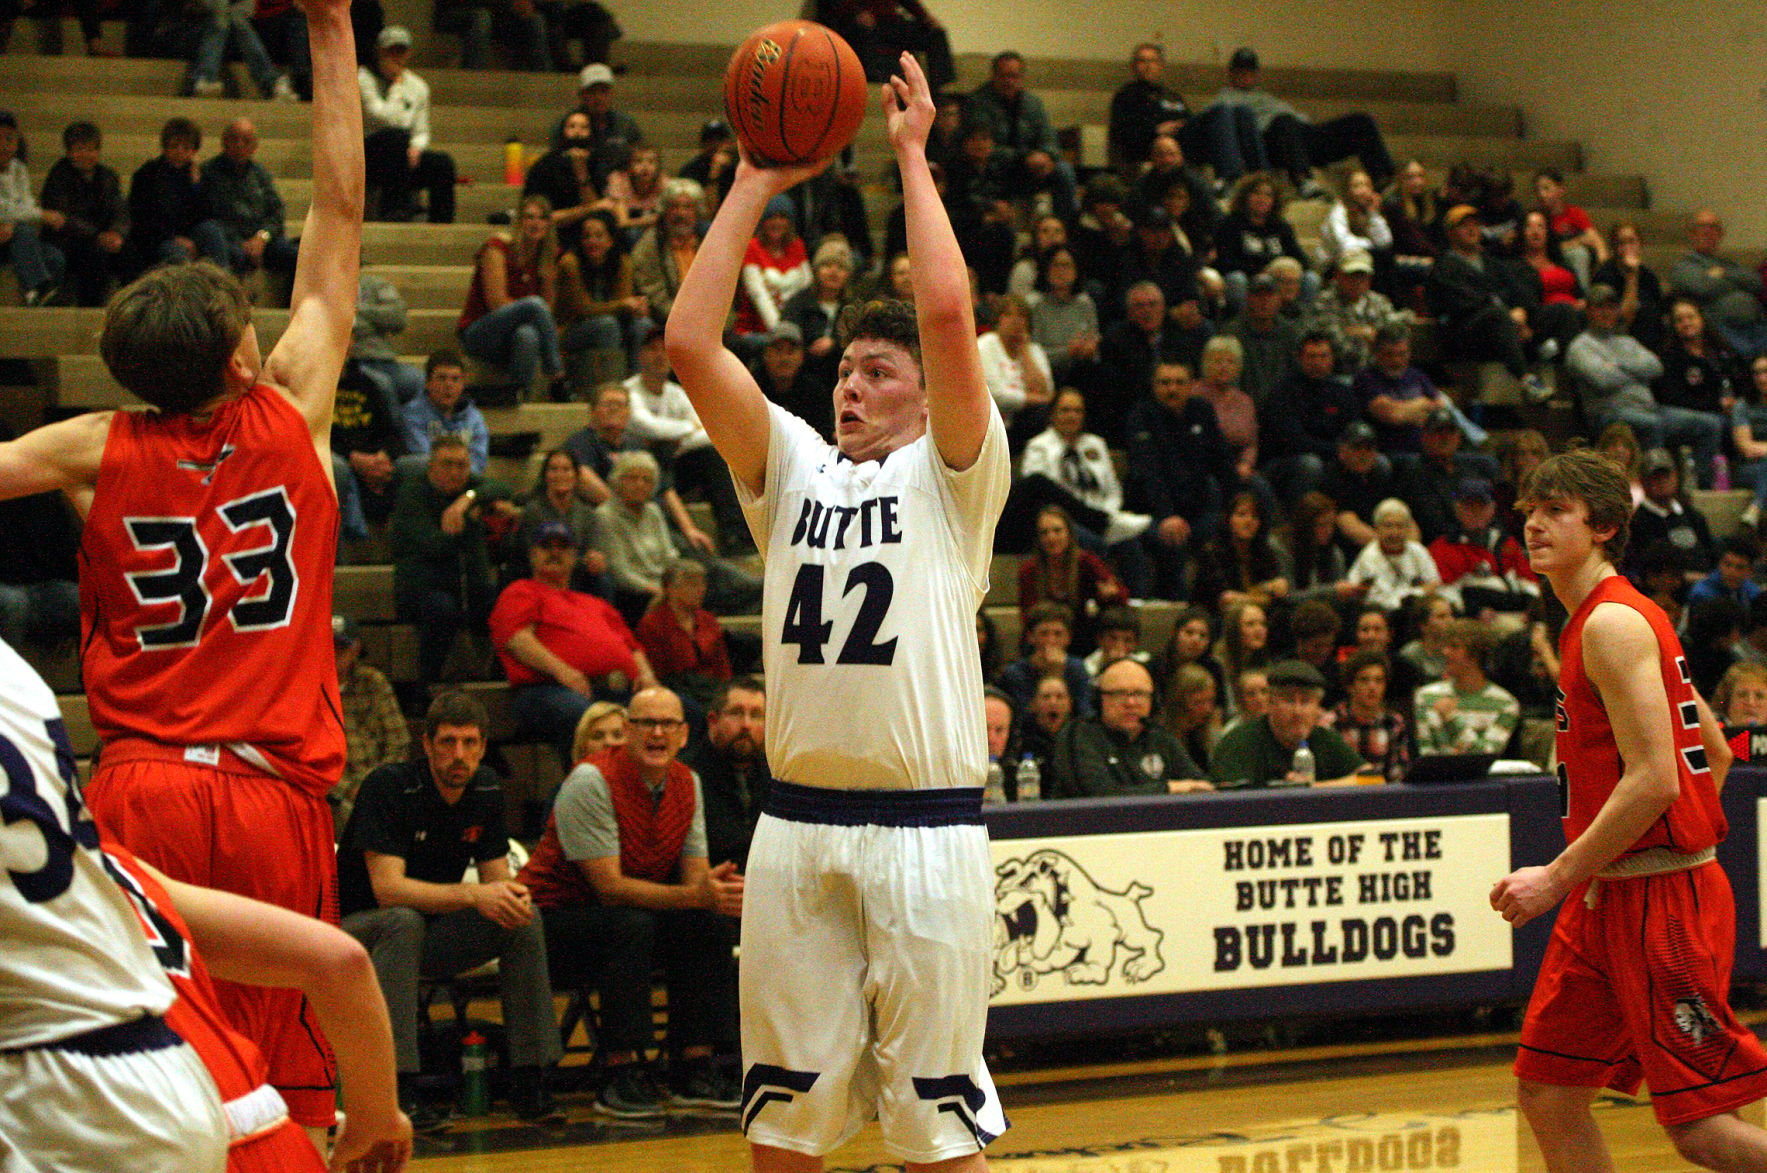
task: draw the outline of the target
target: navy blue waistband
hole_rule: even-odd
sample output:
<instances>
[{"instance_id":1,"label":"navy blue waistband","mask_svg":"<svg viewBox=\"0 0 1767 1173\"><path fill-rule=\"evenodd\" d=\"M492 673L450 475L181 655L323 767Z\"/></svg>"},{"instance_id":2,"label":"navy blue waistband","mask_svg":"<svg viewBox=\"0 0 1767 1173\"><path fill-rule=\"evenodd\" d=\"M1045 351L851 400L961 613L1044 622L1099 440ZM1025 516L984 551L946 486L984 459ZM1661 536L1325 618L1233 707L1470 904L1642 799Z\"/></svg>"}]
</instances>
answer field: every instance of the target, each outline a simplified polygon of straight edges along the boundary
<instances>
[{"instance_id":1,"label":"navy blue waistband","mask_svg":"<svg viewBox=\"0 0 1767 1173\"><path fill-rule=\"evenodd\" d=\"M96 1057L105 1057L162 1050L183 1044L184 1040L158 1016L148 1016L126 1022L99 1028L77 1035L31 1047L5 1052L15 1054L27 1051L57 1051Z\"/></svg>"},{"instance_id":2,"label":"navy blue waistband","mask_svg":"<svg viewBox=\"0 0 1767 1173\"><path fill-rule=\"evenodd\" d=\"M927 827L982 824L980 787L915 790L842 790L802 785L776 780L769 785L765 813L787 821L845 826Z\"/></svg>"}]
</instances>

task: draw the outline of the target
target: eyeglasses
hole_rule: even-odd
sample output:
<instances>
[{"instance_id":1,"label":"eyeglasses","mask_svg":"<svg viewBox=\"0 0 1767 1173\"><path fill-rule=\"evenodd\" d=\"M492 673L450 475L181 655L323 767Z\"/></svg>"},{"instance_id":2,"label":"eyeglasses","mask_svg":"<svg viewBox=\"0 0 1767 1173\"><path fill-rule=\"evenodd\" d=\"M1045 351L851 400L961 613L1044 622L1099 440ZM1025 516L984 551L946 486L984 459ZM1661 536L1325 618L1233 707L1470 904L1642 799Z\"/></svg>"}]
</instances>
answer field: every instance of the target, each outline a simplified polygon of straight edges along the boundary
<instances>
[{"instance_id":1,"label":"eyeglasses","mask_svg":"<svg viewBox=\"0 0 1767 1173\"><path fill-rule=\"evenodd\" d=\"M668 718L641 718L629 717L627 724L642 731L652 731L665 732L686 724L684 720Z\"/></svg>"},{"instance_id":2,"label":"eyeglasses","mask_svg":"<svg viewBox=\"0 0 1767 1173\"><path fill-rule=\"evenodd\" d=\"M1135 689L1099 689L1098 695L1105 698L1116 699L1151 700L1154 694L1151 690Z\"/></svg>"}]
</instances>

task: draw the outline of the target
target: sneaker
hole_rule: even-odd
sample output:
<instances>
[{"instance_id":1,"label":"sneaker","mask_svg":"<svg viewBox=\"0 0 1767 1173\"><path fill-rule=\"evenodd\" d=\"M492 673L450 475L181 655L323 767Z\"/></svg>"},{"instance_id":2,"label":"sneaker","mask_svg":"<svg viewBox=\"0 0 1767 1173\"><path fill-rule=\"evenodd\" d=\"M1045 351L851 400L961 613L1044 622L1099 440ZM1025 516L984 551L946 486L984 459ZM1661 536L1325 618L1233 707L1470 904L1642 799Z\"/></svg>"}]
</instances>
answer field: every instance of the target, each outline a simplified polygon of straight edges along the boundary
<instances>
[{"instance_id":1,"label":"sneaker","mask_svg":"<svg viewBox=\"0 0 1767 1173\"><path fill-rule=\"evenodd\" d=\"M596 1096L595 1107L605 1114L622 1119L653 1119L662 1117L664 1098L653 1077L640 1063L627 1063L614 1068Z\"/></svg>"},{"instance_id":2,"label":"sneaker","mask_svg":"<svg viewBox=\"0 0 1767 1173\"><path fill-rule=\"evenodd\" d=\"M300 98L287 74L277 76L270 96L272 100L284 102L299 102Z\"/></svg>"},{"instance_id":3,"label":"sneaker","mask_svg":"<svg viewBox=\"0 0 1767 1173\"><path fill-rule=\"evenodd\" d=\"M730 1110L740 1107L740 1096L733 1077L728 1075L709 1060L691 1061L679 1075L672 1076L670 1083L669 1102L672 1106Z\"/></svg>"},{"instance_id":4,"label":"sneaker","mask_svg":"<svg viewBox=\"0 0 1767 1173\"><path fill-rule=\"evenodd\" d=\"M1524 376L1521 381L1524 392L1530 402L1539 403L1549 400L1553 397L1554 389L1550 386L1537 374L1530 372Z\"/></svg>"},{"instance_id":5,"label":"sneaker","mask_svg":"<svg viewBox=\"0 0 1767 1173\"><path fill-rule=\"evenodd\" d=\"M206 80L198 80L192 83L192 95L201 98L210 98L223 96L225 92L225 85L220 79Z\"/></svg>"},{"instance_id":6,"label":"sneaker","mask_svg":"<svg viewBox=\"0 0 1767 1173\"><path fill-rule=\"evenodd\" d=\"M436 1132L445 1129L451 1116L451 1110L446 1106L413 1097L402 1103L401 1108L411 1123L413 1133L420 1135Z\"/></svg>"},{"instance_id":7,"label":"sneaker","mask_svg":"<svg viewBox=\"0 0 1767 1173\"><path fill-rule=\"evenodd\" d=\"M515 1116L524 1122L539 1122L559 1115L549 1084L546 1071L537 1067L517 1067L510 1071L508 1098Z\"/></svg>"}]
</instances>

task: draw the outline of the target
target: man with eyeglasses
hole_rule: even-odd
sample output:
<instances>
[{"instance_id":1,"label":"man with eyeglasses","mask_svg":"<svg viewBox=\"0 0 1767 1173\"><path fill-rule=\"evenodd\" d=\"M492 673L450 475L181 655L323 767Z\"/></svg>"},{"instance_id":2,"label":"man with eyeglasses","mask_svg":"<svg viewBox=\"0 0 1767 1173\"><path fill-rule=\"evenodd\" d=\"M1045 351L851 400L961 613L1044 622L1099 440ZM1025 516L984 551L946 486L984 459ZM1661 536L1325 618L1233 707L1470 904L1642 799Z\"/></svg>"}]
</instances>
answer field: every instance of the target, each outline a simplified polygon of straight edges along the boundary
<instances>
[{"instance_id":1,"label":"man with eyeglasses","mask_svg":"<svg viewBox=\"0 0 1767 1173\"><path fill-rule=\"evenodd\" d=\"M1182 745L1169 731L1149 721L1154 701L1153 679L1147 668L1127 656L1105 667L1095 682L1100 715L1070 721L1057 736L1044 791L1044 798L1093 798L1145 794L1182 793L1213 789Z\"/></svg>"},{"instance_id":2,"label":"man with eyeglasses","mask_svg":"<svg viewBox=\"0 0 1767 1173\"><path fill-rule=\"evenodd\" d=\"M703 792L698 775L677 758L688 737L681 700L669 689L654 687L637 692L629 704L625 745L610 747L576 767L561 787L541 840L519 876L542 911L559 986L595 984L600 990L600 1046L608 1072L595 1103L601 1113L624 1119L659 1118L665 1107L736 1108L739 1098L734 1072L719 1058L734 1060L738 1036L735 954L745 881L732 861L709 866ZM645 1059L654 1042L651 1009L651 975L658 965L664 970L669 1005L666 1090Z\"/></svg>"}]
</instances>

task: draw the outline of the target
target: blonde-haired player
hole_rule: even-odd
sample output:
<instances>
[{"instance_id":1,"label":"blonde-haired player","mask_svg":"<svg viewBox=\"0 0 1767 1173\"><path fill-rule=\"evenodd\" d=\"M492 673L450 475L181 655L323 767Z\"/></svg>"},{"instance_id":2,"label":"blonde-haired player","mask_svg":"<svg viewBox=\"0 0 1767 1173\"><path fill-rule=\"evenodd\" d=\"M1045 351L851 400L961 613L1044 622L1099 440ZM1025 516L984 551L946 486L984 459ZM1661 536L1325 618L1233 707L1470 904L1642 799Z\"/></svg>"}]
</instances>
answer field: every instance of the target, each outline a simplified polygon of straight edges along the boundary
<instances>
[{"instance_id":1,"label":"blonde-haired player","mask_svg":"<svg viewBox=\"0 0 1767 1173\"><path fill-rule=\"evenodd\" d=\"M984 384L963 258L929 173L924 149L935 108L920 65L908 54L882 94L890 141L902 176L916 303L874 302L844 318L832 447L801 420L768 402L744 364L722 345L721 325L734 294L745 248L768 202L821 168L759 169L744 161L677 297L666 329L669 359L736 482L750 527L767 563L762 621L769 702L766 755L777 777L751 847L742 934L743 1125L761 1173L821 1170L823 1157L876 1114L887 1146L913 1170L980 1171L984 1146L1007 1126L981 1053L989 985L992 870L979 805L986 755L973 620L988 585L993 530L1009 487L1006 430Z\"/></svg>"}]
</instances>

